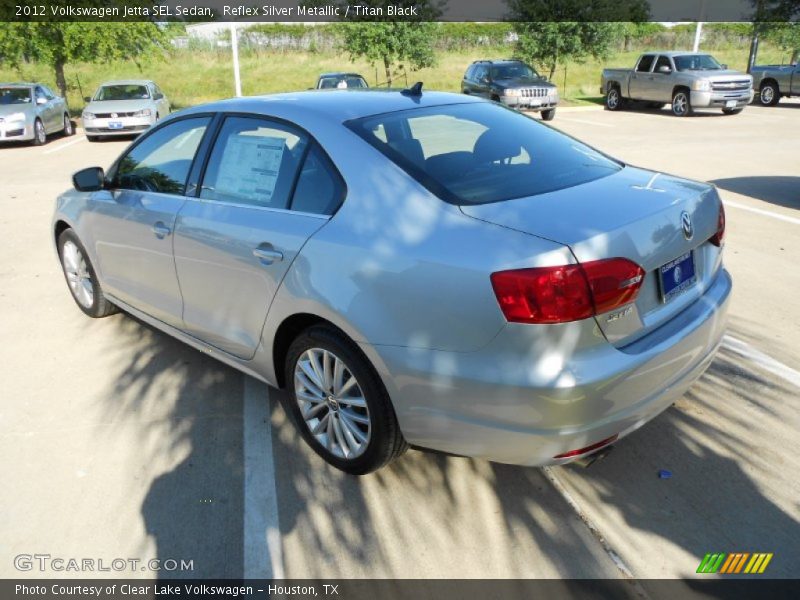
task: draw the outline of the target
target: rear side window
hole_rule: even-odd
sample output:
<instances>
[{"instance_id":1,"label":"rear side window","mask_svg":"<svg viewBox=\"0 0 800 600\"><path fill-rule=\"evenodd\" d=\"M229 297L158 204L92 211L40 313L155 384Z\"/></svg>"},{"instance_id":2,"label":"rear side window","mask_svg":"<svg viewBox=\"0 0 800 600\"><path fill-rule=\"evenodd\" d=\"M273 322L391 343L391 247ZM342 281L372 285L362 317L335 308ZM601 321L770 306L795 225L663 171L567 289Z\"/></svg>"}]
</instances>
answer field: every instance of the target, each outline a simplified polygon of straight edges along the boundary
<instances>
[{"instance_id":1,"label":"rear side window","mask_svg":"<svg viewBox=\"0 0 800 600\"><path fill-rule=\"evenodd\" d=\"M187 178L198 147L210 121L210 116L184 119L164 125L135 145L119 162L114 179L113 187L125 189L184 195Z\"/></svg>"},{"instance_id":2,"label":"rear side window","mask_svg":"<svg viewBox=\"0 0 800 600\"><path fill-rule=\"evenodd\" d=\"M636 72L649 72L655 58L655 55L645 55L641 57L641 58L636 68Z\"/></svg>"},{"instance_id":3,"label":"rear side window","mask_svg":"<svg viewBox=\"0 0 800 600\"><path fill-rule=\"evenodd\" d=\"M200 196L211 200L264 207L284 209L288 208L293 185L308 142L306 135L285 125L264 118L228 117L221 128L207 165Z\"/></svg>"},{"instance_id":4,"label":"rear side window","mask_svg":"<svg viewBox=\"0 0 800 600\"><path fill-rule=\"evenodd\" d=\"M339 175L319 147L315 143L308 153L300 174L293 197L291 205L291 210L326 215L331 215L337 210L343 199L344 193L344 186Z\"/></svg>"},{"instance_id":5,"label":"rear side window","mask_svg":"<svg viewBox=\"0 0 800 600\"><path fill-rule=\"evenodd\" d=\"M468 205L483 204L536 195L570 187L607 176L621 169L621 165L589 147L526 116L492 103L468 103L407 110L350 121L346 125L442 199L453 204Z\"/></svg>"}]
</instances>

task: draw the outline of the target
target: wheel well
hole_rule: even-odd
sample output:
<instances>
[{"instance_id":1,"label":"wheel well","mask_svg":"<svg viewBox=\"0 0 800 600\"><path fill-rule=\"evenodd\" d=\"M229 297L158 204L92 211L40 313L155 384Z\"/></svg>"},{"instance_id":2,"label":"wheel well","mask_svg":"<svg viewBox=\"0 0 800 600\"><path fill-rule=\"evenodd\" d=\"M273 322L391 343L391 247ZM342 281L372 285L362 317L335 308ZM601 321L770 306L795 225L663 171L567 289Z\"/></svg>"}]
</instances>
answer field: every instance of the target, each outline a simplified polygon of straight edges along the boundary
<instances>
[{"instance_id":1,"label":"wheel well","mask_svg":"<svg viewBox=\"0 0 800 600\"><path fill-rule=\"evenodd\" d=\"M615 81L610 81L609 83L608 81L606 93L612 89L616 89L621 92L621 87L619 83Z\"/></svg>"},{"instance_id":2,"label":"wheel well","mask_svg":"<svg viewBox=\"0 0 800 600\"><path fill-rule=\"evenodd\" d=\"M66 222L59 220L55 225L55 231L54 229L55 238L56 244L60 235L66 230L71 228Z\"/></svg>"},{"instance_id":3,"label":"wheel well","mask_svg":"<svg viewBox=\"0 0 800 600\"><path fill-rule=\"evenodd\" d=\"M301 332L310 327L316 325L327 325L341 332L346 336L344 332L329 321L316 315L305 313L300 313L291 316L284 320L277 329L273 342L273 365L277 383L279 388L284 388L285 384L284 369L287 353L290 346L295 339Z\"/></svg>"},{"instance_id":4,"label":"wheel well","mask_svg":"<svg viewBox=\"0 0 800 600\"><path fill-rule=\"evenodd\" d=\"M690 91L689 87L683 85L678 85L673 88L672 93L673 98L674 97L675 93L679 91L691 92Z\"/></svg>"},{"instance_id":5,"label":"wheel well","mask_svg":"<svg viewBox=\"0 0 800 600\"><path fill-rule=\"evenodd\" d=\"M772 78L765 78L760 84L759 89L763 88L765 84L770 83L768 84L773 84L777 90L779 90L779 86L778 81Z\"/></svg>"}]
</instances>

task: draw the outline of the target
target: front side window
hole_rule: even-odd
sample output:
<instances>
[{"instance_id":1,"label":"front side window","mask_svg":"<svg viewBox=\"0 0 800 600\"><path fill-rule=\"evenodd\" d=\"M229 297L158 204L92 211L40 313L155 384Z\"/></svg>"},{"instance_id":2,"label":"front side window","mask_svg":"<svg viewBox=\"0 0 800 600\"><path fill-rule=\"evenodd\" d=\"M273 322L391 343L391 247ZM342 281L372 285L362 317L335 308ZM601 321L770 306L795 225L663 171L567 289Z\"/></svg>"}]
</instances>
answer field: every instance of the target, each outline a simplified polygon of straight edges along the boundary
<instances>
[{"instance_id":1,"label":"front side window","mask_svg":"<svg viewBox=\"0 0 800 600\"><path fill-rule=\"evenodd\" d=\"M102 86L95 95L93 101L116 101L123 100L146 99L150 98L150 94L146 85L114 85Z\"/></svg>"},{"instance_id":2,"label":"front side window","mask_svg":"<svg viewBox=\"0 0 800 600\"><path fill-rule=\"evenodd\" d=\"M637 72L650 72L655 56L653 55L646 55L642 56L636 69Z\"/></svg>"},{"instance_id":3,"label":"front side window","mask_svg":"<svg viewBox=\"0 0 800 600\"><path fill-rule=\"evenodd\" d=\"M468 103L421 108L373 116L348 122L347 126L446 202L463 205L483 204L536 195L574 186L607 176L621 169L619 164L584 144L516 112L491 103Z\"/></svg>"},{"instance_id":4,"label":"front side window","mask_svg":"<svg viewBox=\"0 0 800 600\"><path fill-rule=\"evenodd\" d=\"M125 189L183 195L185 190L186 183L191 166L204 133L210 121L210 117L198 117L179 120L160 127L137 144L120 161L113 179L112 187Z\"/></svg>"},{"instance_id":5,"label":"front side window","mask_svg":"<svg viewBox=\"0 0 800 600\"><path fill-rule=\"evenodd\" d=\"M287 209L296 175L305 152L308 141L305 135L287 126L262 118L228 117L221 128L210 157L201 189L200 197L212 200L272 208Z\"/></svg>"},{"instance_id":6,"label":"front side window","mask_svg":"<svg viewBox=\"0 0 800 600\"><path fill-rule=\"evenodd\" d=\"M711 55L697 54L695 55L683 55L674 57L675 66L678 71L711 70L719 70L723 68Z\"/></svg>"}]
</instances>

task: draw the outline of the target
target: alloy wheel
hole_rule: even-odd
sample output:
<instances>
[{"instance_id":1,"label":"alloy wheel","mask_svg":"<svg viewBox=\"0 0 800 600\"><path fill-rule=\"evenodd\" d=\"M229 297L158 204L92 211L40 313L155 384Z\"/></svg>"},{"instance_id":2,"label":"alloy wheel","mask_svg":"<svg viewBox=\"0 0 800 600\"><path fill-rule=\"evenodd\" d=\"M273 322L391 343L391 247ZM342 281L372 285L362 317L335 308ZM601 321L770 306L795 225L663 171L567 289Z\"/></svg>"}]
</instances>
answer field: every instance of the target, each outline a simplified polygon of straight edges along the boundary
<instances>
[{"instance_id":1,"label":"alloy wheel","mask_svg":"<svg viewBox=\"0 0 800 600\"><path fill-rule=\"evenodd\" d=\"M616 89L617 88L613 88L608 91L607 98L607 104L609 108L613 110L618 106L619 100L619 95Z\"/></svg>"},{"instance_id":2,"label":"alloy wheel","mask_svg":"<svg viewBox=\"0 0 800 600\"><path fill-rule=\"evenodd\" d=\"M46 140L46 133L43 125L40 121L36 121L35 128L35 135L37 140L40 144L44 144Z\"/></svg>"},{"instance_id":3,"label":"alloy wheel","mask_svg":"<svg viewBox=\"0 0 800 600\"><path fill-rule=\"evenodd\" d=\"M73 134L73 128L72 123L69 117L65 116L64 119L64 135L69 136Z\"/></svg>"},{"instance_id":4,"label":"alloy wheel","mask_svg":"<svg viewBox=\"0 0 800 600\"><path fill-rule=\"evenodd\" d=\"M294 369L294 379L295 397L303 420L314 438L330 453L339 458L350 460L362 455L369 444L372 427L370 415L364 394L356 378L346 363L332 352L319 348L310 348L300 355Z\"/></svg>"},{"instance_id":5,"label":"alloy wheel","mask_svg":"<svg viewBox=\"0 0 800 600\"><path fill-rule=\"evenodd\" d=\"M775 91L773 87L769 85L762 87L760 94L760 99L762 104L768 105L772 103L774 99Z\"/></svg>"},{"instance_id":6,"label":"alloy wheel","mask_svg":"<svg viewBox=\"0 0 800 600\"><path fill-rule=\"evenodd\" d=\"M93 283L88 268L87 262L81 251L76 244L71 241L66 241L63 246L62 251L62 264L71 292L80 305L88 309L92 308L94 301L94 292Z\"/></svg>"},{"instance_id":7,"label":"alloy wheel","mask_svg":"<svg viewBox=\"0 0 800 600\"><path fill-rule=\"evenodd\" d=\"M680 116L685 114L688 109L688 100L685 94L681 92L675 95L672 106L673 106L673 113Z\"/></svg>"}]
</instances>

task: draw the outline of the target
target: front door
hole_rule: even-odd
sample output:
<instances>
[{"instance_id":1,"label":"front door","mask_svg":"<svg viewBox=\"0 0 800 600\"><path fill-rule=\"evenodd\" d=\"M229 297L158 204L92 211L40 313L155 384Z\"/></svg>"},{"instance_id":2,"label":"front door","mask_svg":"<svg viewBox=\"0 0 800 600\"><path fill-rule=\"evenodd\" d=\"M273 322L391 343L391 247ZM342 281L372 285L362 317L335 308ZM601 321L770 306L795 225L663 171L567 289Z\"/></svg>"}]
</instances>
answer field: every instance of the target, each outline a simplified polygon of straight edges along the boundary
<instances>
[{"instance_id":1,"label":"front door","mask_svg":"<svg viewBox=\"0 0 800 600\"><path fill-rule=\"evenodd\" d=\"M93 194L86 217L93 223L86 229L95 233L93 242L103 283L110 294L153 317L174 326L181 326L182 300L177 280L173 255L173 235L177 213L185 201L185 184L197 150L211 117L201 116L174 121L140 139L117 163L109 174L111 178L109 189Z\"/></svg>"},{"instance_id":2,"label":"front door","mask_svg":"<svg viewBox=\"0 0 800 600\"><path fill-rule=\"evenodd\" d=\"M316 150L306 134L290 126L261 117L228 116L223 123L210 155L198 197L188 199L177 219L175 242L175 264L184 301L183 322L187 332L213 346L240 358L249 359L255 354L270 304L285 274L308 238L328 221L325 212L300 208L292 211L292 202L307 185L310 163ZM332 185L323 181L313 187L318 198L331 193Z\"/></svg>"}]
</instances>

